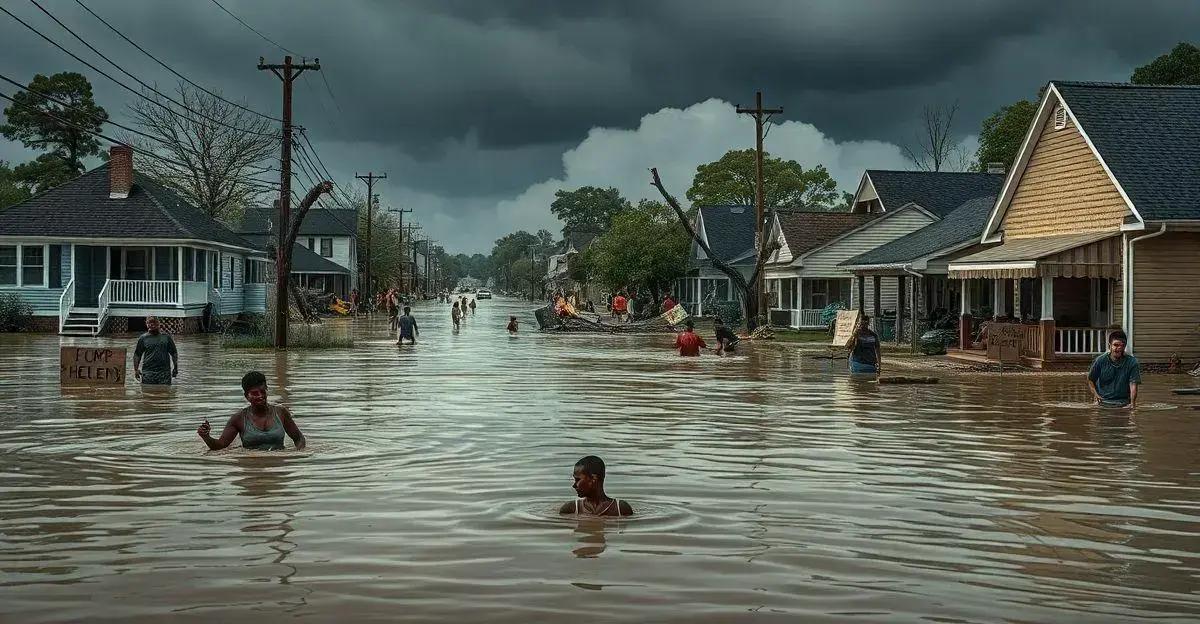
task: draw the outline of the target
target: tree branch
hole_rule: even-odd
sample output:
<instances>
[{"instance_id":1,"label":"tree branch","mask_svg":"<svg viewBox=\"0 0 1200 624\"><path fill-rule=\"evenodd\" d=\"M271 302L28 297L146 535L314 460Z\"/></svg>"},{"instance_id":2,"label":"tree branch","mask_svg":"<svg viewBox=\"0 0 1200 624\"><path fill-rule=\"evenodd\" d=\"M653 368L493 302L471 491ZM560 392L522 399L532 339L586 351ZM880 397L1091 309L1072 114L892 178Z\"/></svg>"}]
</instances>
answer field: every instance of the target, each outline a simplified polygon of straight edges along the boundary
<instances>
[{"instance_id":1,"label":"tree branch","mask_svg":"<svg viewBox=\"0 0 1200 624\"><path fill-rule=\"evenodd\" d=\"M709 246L700 236L687 218L686 214L675 199L664 187L656 168L651 168L652 178L652 184L660 193L668 205L672 208L681 224L690 236L702 249L715 268L726 274L744 294L748 292L749 286L744 276L715 255Z\"/></svg>"}]
</instances>

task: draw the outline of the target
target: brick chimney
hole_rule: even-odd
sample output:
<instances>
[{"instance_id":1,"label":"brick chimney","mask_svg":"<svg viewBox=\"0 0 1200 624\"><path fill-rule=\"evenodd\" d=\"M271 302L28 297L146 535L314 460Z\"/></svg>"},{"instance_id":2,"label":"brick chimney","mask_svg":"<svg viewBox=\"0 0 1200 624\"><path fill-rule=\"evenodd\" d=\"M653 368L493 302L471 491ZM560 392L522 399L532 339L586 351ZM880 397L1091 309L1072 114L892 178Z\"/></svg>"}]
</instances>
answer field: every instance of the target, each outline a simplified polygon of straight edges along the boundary
<instances>
[{"instance_id":1,"label":"brick chimney","mask_svg":"<svg viewBox=\"0 0 1200 624\"><path fill-rule=\"evenodd\" d=\"M131 147L124 145L115 145L110 148L109 170L110 174L110 199L123 199L128 197L132 186L133 164L133 152Z\"/></svg>"}]
</instances>

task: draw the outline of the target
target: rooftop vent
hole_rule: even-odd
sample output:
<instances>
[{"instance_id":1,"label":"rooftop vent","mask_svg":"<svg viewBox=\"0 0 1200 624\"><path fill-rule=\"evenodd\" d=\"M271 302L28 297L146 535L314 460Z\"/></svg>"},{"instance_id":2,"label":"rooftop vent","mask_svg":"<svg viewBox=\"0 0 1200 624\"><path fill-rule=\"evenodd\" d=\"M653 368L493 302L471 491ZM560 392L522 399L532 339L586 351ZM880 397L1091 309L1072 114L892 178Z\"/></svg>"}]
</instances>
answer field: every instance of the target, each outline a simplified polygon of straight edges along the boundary
<instances>
[{"instance_id":1,"label":"rooftop vent","mask_svg":"<svg viewBox=\"0 0 1200 624\"><path fill-rule=\"evenodd\" d=\"M1054 110L1054 130L1061 130L1065 128L1067 124L1067 114L1066 109L1060 105Z\"/></svg>"},{"instance_id":2,"label":"rooftop vent","mask_svg":"<svg viewBox=\"0 0 1200 624\"><path fill-rule=\"evenodd\" d=\"M729 211L733 214L741 214L745 212L745 207L731 207Z\"/></svg>"},{"instance_id":3,"label":"rooftop vent","mask_svg":"<svg viewBox=\"0 0 1200 624\"><path fill-rule=\"evenodd\" d=\"M1007 171L1004 163L1000 162L988 162L987 165L987 173L992 174L1003 174Z\"/></svg>"}]
</instances>

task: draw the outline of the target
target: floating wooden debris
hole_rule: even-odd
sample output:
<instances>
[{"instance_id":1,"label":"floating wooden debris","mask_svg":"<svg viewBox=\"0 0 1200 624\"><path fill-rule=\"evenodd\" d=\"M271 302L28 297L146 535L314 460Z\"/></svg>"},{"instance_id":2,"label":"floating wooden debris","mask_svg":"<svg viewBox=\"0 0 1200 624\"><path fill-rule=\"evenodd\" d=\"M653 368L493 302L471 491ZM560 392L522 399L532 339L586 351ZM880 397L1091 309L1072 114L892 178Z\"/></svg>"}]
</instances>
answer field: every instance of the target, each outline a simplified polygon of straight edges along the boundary
<instances>
[{"instance_id":1,"label":"floating wooden debris","mask_svg":"<svg viewBox=\"0 0 1200 624\"><path fill-rule=\"evenodd\" d=\"M881 384L936 384L940 381L935 377L917 377L895 376L881 376L877 382Z\"/></svg>"},{"instance_id":2,"label":"floating wooden debris","mask_svg":"<svg viewBox=\"0 0 1200 624\"><path fill-rule=\"evenodd\" d=\"M1200 388L1178 388L1172 390L1173 393L1179 395L1200 395Z\"/></svg>"}]
</instances>

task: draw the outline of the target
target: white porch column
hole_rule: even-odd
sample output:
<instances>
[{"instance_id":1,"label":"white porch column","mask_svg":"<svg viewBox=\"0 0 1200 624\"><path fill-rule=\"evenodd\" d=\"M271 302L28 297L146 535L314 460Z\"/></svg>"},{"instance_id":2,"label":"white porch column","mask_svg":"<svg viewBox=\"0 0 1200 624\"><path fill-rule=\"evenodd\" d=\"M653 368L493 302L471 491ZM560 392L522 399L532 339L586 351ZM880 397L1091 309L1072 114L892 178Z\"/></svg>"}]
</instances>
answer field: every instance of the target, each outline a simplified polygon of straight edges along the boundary
<instances>
[{"instance_id":1,"label":"white porch column","mask_svg":"<svg viewBox=\"0 0 1200 624\"><path fill-rule=\"evenodd\" d=\"M1054 320L1054 277L1043 277L1041 280L1041 320Z\"/></svg>"},{"instance_id":2,"label":"white porch column","mask_svg":"<svg viewBox=\"0 0 1200 624\"><path fill-rule=\"evenodd\" d=\"M970 309L969 288L970 280L964 279L960 280L961 284L960 297L960 315L965 316L970 314Z\"/></svg>"},{"instance_id":3,"label":"white porch column","mask_svg":"<svg viewBox=\"0 0 1200 624\"><path fill-rule=\"evenodd\" d=\"M993 282L994 318L999 318L1006 315L1007 302L1005 298L1005 285L1007 280L1003 279L995 279Z\"/></svg>"},{"instance_id":4,"label":"white porch column","mask_svg":"<svg viewBox=\"0 0 1200 624\"><path fill-rule=\"evenodd\" d=\"M177 271L176 271L178 278L178 297L177 304L182 306L184 302L184 287L183 264L183 246L179 246L177 249Z\"/></svg>"}]
</instances>

